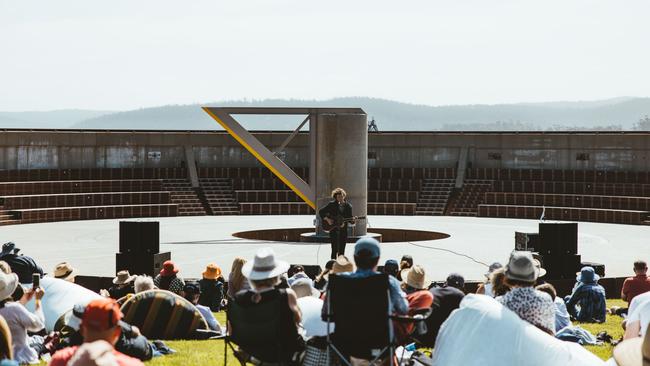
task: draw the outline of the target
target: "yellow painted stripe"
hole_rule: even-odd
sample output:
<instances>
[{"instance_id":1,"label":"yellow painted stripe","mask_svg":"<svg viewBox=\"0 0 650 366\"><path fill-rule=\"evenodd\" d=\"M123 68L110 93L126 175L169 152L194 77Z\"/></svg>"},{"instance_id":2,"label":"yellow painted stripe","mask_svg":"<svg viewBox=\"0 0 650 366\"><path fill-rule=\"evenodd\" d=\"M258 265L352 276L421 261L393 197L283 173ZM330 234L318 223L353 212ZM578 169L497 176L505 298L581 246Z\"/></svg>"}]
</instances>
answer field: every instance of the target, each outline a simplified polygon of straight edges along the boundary
<instances>
[{"instance_id":1,"label":"yellow painted stripe","mask_svg":"<svg viewBox=\"0 0 650 366\"><path fill-rule=\"evenodd\" d=\"M249 145L239 136L232 131L223 121L210 111L208 107L203 107L204 112L205 111L214 119L232 136L264 165L270 170L284 183L290 188L313 209L316 209L316 206L313 201L306 196L303 192L298 189L285 177L278 171L266 160L260 155Z\"/></svg>"},{"instance_id":2,"label":"yellow painted stripe","mask_svg":"<svg viewBox=\"0 0 650 366\"><path fill-rule=\"evenodd\" d=\"M150 334L151 330L154 325L156 321L159 321L156 316L161 306L165 300L165 297L158 293L154 295L156 296L151 297L151 304L147 314L147 316L142 326L142 334ZM143 303L146 299L140 299Z\"/></svg>"},{"instance_id":3,"label":"yellow painted stripe","mask_svg":"<svg viewBox=\"0 0 650 366\"><path fill-rule=\"evenodd\" d=\"M171 338L174 334L183 314L185 310L184 304L178 299L175 299L175 305L173 309L172 313L165 328L164 333L165 338Z\"/></svg>"}]
</instances>

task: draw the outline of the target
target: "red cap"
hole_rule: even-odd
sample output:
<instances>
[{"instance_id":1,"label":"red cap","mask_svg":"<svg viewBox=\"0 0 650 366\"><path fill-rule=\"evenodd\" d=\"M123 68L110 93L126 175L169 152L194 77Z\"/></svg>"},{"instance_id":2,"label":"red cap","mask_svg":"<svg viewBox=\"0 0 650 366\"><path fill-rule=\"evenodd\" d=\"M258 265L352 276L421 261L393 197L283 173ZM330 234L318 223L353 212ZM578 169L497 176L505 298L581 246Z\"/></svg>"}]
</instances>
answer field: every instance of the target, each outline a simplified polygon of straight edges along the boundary
<instances>
[{"instance_id":1,"label":"red cap","mask_svg":"<svg viewBox=\"0 0 650 366\"><path fill-rule=\"evenodd\" d=\"M118 325L123 316L117 303L114 299L106 298L91 301L86 307L82 319L82 325L91 329L101 331L110 329Z\"/></svg>"}]
</instances>

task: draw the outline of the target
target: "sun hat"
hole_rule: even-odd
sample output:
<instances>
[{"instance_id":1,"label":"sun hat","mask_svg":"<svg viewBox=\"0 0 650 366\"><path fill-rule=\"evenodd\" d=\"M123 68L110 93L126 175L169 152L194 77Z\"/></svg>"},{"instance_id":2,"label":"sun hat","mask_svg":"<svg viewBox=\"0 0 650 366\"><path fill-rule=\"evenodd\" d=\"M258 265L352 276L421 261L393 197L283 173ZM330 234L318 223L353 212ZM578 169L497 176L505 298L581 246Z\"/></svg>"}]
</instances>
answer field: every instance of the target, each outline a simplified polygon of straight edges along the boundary
<instances>
[{"instance_id":1,"label":"sun hat","mask_svg":"<svg viewBox=\"0 0 650 366\"><path fill-rule=\"evenodd\" d=\"M287 272L290 266L287 262L276 259L273 249L266 247L267 248L262 248L257 251L253 260L248 262L243 265L241 270L243 275L250 280L262 280L276 277Z\"/></svg>"},{"instance_id":2,"label":"sun hat","mask_svg":"<svg viewBox=\"0 0 650 366\"><path fill-rule=\"evenodd\" d=\"M296 294L298 298L311 296L316 297L320 297L320 292L313 287L313 281L308 278L301 278L294 281L290 287Z\"/></svg>"},{"instance_id":3,"label":"sun hat","mask_svg":"<svg viewBox=\"0 0 650 366\"><path fill-rule=\"evenodd\" d=\"M211 263L206 266L206 270L202 273L203 278L212 280L215 279L219 278L222 274L222 272L220 268L215 263Z\"/></svg>"},{"instance_id":4,"label":"sun hat","mask_svg":"<svg viewBox=\"0 0 650 366\"><path fill-rule=\"evenodd\" d=\"M595 283L600 279L599 275L596 274L594 268L589 266L584 266L578 274L576 278L577 281L584 283Z\"/></svg>"},{"instance_id":5,"label":"sun hat","mask_svg":"<svg viewBox=\"0 0 650 366\"><path fill-rule=\"evenodd\" d=\"M53 273L55 278L69 281L73 280L76 275L76 271L69 263L65 262L61 262L55 266Z\"/></svg>"},{"instance_id":6,"label":"sun hat","mask_svg":"<svg viewBox=\"0 0 650 366\"><path fill-rule=\"evenodd\" d=\"M6 274L0 270L0 301L8 298L14 293L19 283L17 274L12 272L13 273Z\"/></svg>"},{"instance_id":7,"label":"sun hat","mask_svg":"<svg viewBox=\"0 0 650 366\"><path fill-rule=\"evenodd\" d=\"M463 289L465 284L465 280L463 276L461 274L457 273L453 273L449 274L445 282L445 287L450 286L448 287L453 287L459 289Z\"/></svg>"},{"instance_id":8,"label":"sun hat","mask_svg":"<svg viewBox=\"0 0 650 366\"><path fill-rule=\"evenodd\" d=\"M499 262L493 262L488 268L488 272L484 273L485 277L489 279L490 275L496 270L503 267L503 265Z\"/></svg>"},{"instance_id":9,"label":"sun hat","mask_svg":"<svg viewBox=\"0 0 650 366\"><path fill-rule=\"evenodd\" d=\"M97 341L82 344L75 352L68 363L69 366L115 366L119 365L114 354L114 349L109 343L104 340L97 340Z\"/></svg>"},{"instance_id":10,"label":"sun hat","mask_svg":"<svg viewBox=\"0 0 650 366\"><path fill-rule=\"evenodd\" d=\"M92 300L86 307L84 311L81 323L82 326L88 328L98 331L102 331L110 329L118 325L123 316L120 310L120 307L114 299L108 298Z\"/></svg>"},{"instance_id":11,"label":"sun hat","mask_svg":"<svg viewBox=\"0 0 650 366\"><path fill-rule=\"evenodd\" d=\"M405 277L403 277L403 282L409 286L415 289L421 290L426 288L425 271L420 265L415 265L408 269Z\"/></svg>"},{"instance_id":12,"label":"sun hat","mask_svg":"<svg viewBox=\"0 0 650 366\"><path fill-rule=\"evenodd\" d=\"M124 284L126 284L131 282L138 276L134 275L130 275L130 274L128 270L123 270L118 272L116 277L113 280L113 284L119 285Z\"/></svg>"},{"instance_id":13,"label":"sun hat","mask_svg":"<svg viewBox=\"0 0 650 366\"><path fill-rule=\"evenodd\" d=\"M508 264L505 267L505 274L507 279L533 283L538 278L539 270L535 265L531 252L525 251L513 251L510 256Z\"/></svg>"},{"instance_id":14,"label":"sun hat","mask_svg":"<svg viewBox=\"0 0 650 366\"><path fill-rule=\"evenodd\" d=\"M625 340L613 349L613 357L618 366L650 366L650 326L649 326L644 338L638 337Z\"/></svg>"},{"instance_id":15,"label":"sun hat","mask_svg":"<svg viewBox=\"0 0 650 366\"><path fill-rule=\"evenodd\" d=\"M2 250L0 253L0 257L10 254L15 250L17 252L21 249L16 248L16 247L15 243L11 242L7 242L2 245Z\"/></svg>"},{"instance_id":16,"label":"sun hat","mask_svg":"<svg viewBox=\"0 0 650 366\"><path fill-rule=\"evenodd\" d=\"M361 252L365 250L369 252L371 258L380 258L380 250L379 243L376 239L368 237L359 239L355 244L354 251L354 256L358 256Z\"/></svg>"},{"instance_id":17,"label":"sun hat","mask_svg":"<svg viewBox=\"0 0 650 366\"><path fill-rule=\"evenodd\" d=\"M546 269L542 268L541 263L539 260L534 258L533 261L535 265L535 266L538 270L539 271L538 278L545 276L547 272Z\"/></svg>"},{"instance_id":18,"label":"sun hat","mask_svg":"<svg viewBox=\"0 0 650 366\"><path fill-rule=\"evenodd\" d=\"M160 270L160 275L163 277L168 277L177 274L179 271L178 267L177 267L173 261L169 260L168 260L163 263L163 267L161 271Z\"/></svg>"},{"instance_id":19,"label":"sun hat","mask_svg":"<svg viewBox=\"0 0 650 366\"><path fill-rule=\"evenodd\" d=\"M354 271L354 266L352 262L348 260L348 258L343 255L339 255L334 263L332 267L332 273L337 274L337 273L352 272Z\"/></svg>"}]
</instances>

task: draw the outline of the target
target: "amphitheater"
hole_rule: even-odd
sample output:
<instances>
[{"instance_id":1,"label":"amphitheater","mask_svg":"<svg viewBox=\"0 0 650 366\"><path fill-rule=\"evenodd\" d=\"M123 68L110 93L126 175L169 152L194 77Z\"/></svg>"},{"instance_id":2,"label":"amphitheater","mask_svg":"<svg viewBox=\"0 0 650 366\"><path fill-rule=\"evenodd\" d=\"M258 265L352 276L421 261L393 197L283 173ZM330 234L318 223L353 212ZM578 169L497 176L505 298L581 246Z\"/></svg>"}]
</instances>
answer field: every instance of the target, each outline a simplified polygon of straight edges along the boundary
<instances>
[{"instance_id":1,"label":"amphitheater","mask_svg":"<svg viewBox=\"0 0 650 366\"><path fill-rule=\"evenodd\" d=\"M208 260L219 263L227 273L234 256L251 257L257 248L271 244L282 258L292 263L322 264L328 259L329 245L244 239L233 234L243 231L290 228L313 228L314 211L224 131L30 130L2 130L0 144L0 239L16 242L23 252L36 258L47 271L63 259L72 263L85 275L114 276L119 219L154 218L161 223L161 250L170 251L186 277L198 277ZM514 231L535 231L543 212L546 220L579 221L579 250L584 260L606 264L607 277L615 278L630 275L632 261L649 253L647 241L650 207L650 133L569 132L382 132L369 134L368 170L368 231L374 228L426 230L448 234L443 240L397 241L382 244L385 258L396 258L407 252L424 264L433 280L442 280L450 271L462 272L468 279L481 280L487 262L504 261L514 246ZM309 179L308 133L299 133L286 149L282 160L304 179ZM277 147L290 133L286 131L258 131L253 134L269 148Z\"/></svg>"}]
</instances>

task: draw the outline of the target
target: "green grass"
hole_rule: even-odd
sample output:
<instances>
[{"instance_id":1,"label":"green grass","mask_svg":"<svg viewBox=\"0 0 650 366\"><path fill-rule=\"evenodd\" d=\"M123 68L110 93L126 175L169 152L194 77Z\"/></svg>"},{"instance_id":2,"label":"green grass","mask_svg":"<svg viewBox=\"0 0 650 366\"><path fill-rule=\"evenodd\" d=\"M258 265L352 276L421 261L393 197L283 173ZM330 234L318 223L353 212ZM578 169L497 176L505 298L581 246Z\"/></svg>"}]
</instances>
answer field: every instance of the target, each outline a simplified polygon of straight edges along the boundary
<instances>
[{"instance_id":1,"label":"green grass","mask_svg":"<svg viewBox=\"0 0 650 366\"><path fill-rule=\"evenodd\" d=\"M224 340L208 340L206 341L166 341L165 343L171 348L177 351L176 354L156 358L144 363L149 366L174 366L197 365L223 365L224 351ZM605 323L600 324L584 323L578 324L595 335L601 331L605 330L616 340L623 336L623 331L621 324L623 319L621 317L608 315ZM586 349L602 359L605 360L611 357L613 348L610 344L606 343L601 346L586 346ZM625 307L628 304L620 300L607 300L608 307L615 306ZM218 321L225 326L225 312L214 313ZM229 364L238 365L237 361L229 350Z\"/></svg>"}]
</instances>

